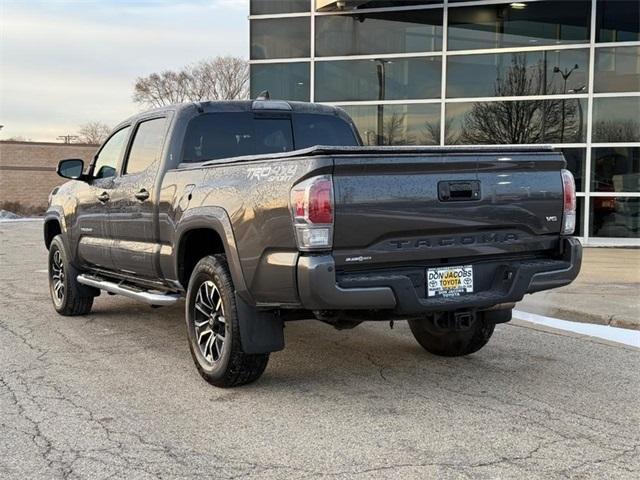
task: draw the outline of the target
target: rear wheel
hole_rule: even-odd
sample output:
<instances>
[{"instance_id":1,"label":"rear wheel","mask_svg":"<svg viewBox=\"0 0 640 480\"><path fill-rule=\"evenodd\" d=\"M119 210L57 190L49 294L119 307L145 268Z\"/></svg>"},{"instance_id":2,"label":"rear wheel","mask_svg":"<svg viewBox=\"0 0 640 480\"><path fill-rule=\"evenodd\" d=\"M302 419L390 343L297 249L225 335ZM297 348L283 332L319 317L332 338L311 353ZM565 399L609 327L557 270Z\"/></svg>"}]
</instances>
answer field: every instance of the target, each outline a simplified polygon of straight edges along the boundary
<instances>
[{"instance_id":1,"label":"rear wheel","mask_svg":"<svg viewBox=\"0 0 640 480\"><path fill-rule=\"evenodd\" d=\"M436 355L449 357L464 356L478 351L488 343L495 329L495 324L486 312L479 312L474 321L466 329L454 329L444 327L432 317L415 320L409 320L409 326L415 338L422 347L429 352Z\"/></svg>"},{"instance_id":2,"label":"rear wheel","mask_svg":"<svg viewBox=\"0 0 640 480\"><path fill-rule=\"evenodd\" d=\"M49 287L52 300L55 310L60 314L66 316L75 316L88 314L91 310L94 298L90 293L88 288L77 282L78 270L71 265L61 236L57 235L52 241L49 250L48 268L49 278Z\"/></svg>"},{"instance_id":3,"label":"rear wheel","mask_svg":"<svg viewBox=\"0 0 640 480\"><path fill-rule=\"evenodd\" d=\"M187 329L191 354L198 370L206 381L218 387L234 387L255 381L262 375L268 362L269 354L244 354L241 345L239 323L232 280L224 254L204 257L195 267L190 280L187 293L186 312Z\"/></svg>"}]
</instances>

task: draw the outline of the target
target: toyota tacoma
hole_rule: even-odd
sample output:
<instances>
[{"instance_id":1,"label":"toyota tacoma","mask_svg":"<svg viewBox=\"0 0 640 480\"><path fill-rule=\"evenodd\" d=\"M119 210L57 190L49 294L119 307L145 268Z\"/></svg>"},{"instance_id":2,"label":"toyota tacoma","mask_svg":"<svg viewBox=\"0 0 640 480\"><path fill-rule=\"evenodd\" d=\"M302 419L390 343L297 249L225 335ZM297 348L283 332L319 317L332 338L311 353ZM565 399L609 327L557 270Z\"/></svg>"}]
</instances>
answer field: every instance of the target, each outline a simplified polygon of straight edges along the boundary
<instances>
[{"instance_id":1,"label":"toyota tacoma","mask_svg":"<svg viewBox=\"0 0 640 480\"><path fill-rule=\"evenodd\" d=\"M353 121L339 108L315 104L259 99L254 101L193 103L170 106L134 116L116 127L86 170L82 159L62 160L57 168L60 176L72 180L52 190L44 225L44 240L47 248L50 292L55 310L62 315L86 315L101 291L137 299L154 306L172 305L184 297L188 343L197 369L208 382L223 388L255 381L265 370L270 353L284 348L283 329L286 321L315 318L344 330L365 321L408 320L411 331L421 346L435 355L458 356L475 353L489 341L496 324L509 321L513 307L525 294L567 285L579 274L582 246L573 235L576 217L575 185L562 154L550 148L364 147Z\"/></svg>"}]
</instances>

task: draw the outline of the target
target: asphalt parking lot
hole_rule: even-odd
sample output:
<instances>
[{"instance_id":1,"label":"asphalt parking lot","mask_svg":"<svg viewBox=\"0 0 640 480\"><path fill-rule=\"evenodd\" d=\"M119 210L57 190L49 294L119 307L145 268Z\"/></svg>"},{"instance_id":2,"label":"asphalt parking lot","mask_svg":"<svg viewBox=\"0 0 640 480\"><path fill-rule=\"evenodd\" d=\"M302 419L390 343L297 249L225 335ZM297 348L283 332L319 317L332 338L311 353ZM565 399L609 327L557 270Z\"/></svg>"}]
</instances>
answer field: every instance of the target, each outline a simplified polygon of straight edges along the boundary
<instances>
[{"instance_id":1,"label":"asphalt parking lot","mask_svg":"<svg viewBox=\"0 0 640 480\"><path fill-rule=\"evenodd\" d=\"M467 358L445 359L427 354L414 340L403 321L390 330L388 324L365 324L353 330L340 332L318 322L297 322L287 326L285 351L273 354L266 373L257 383L233 390L219 390L205 383L197 374L188 351L182 306L156 310L119 297L101 295L89 317L58 317L51 306L47 289L46 258L39 222L0 223L0 479L87 478L358 478L638 478L640 466L640 350L593 339L539 328L521 321L499 326L488 347Z\"/></svg>"}]
</instances>

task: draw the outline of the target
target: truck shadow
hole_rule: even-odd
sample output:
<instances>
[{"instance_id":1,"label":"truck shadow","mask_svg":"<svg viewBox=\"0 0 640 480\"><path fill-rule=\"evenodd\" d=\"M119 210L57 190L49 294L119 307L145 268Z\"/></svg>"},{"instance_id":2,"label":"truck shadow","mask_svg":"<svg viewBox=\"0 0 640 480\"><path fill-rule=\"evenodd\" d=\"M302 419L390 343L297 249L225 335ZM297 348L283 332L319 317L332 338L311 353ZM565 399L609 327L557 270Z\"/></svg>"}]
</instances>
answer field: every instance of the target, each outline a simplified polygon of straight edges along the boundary
<instances>
[{"instance_id":1,"label":"truck shadow","mask_svg":"<svg viewBox=\"0 0 640 480\"><path fill-rule=\"evenodd\" d=\"M402 390L409 388L429 388L435 385L456 390L460 388L487 389L504 382L507 377L511 379L511 386L541 382L556 358L547 356L541 363L539 354L513 343L512 335L527 335L508 325L499 325L490 343L481 351L467 357L453 358L438 357L428 353L415 341L406 322L396 322L393 330L384 322L366 322L351 330L336 331L333 327L314 320L287 322L285 330L285 350L272 354L266 371L262 378L253 384L241 388L250 390L275 392L284 388L295 391L331 390L355 393L365 391L381 384ZM137 343L156 354L173 357L183 371L191 371L193 382L199 382L203 388L212 388L200 379L193 365L187 346L183 302L168 308L154 309L121 297L110 297L108 302L99 299L87 322L96 326L105 327L117 332L121 340L125 337L130 346Z\"/></svg>"}]
</instances>

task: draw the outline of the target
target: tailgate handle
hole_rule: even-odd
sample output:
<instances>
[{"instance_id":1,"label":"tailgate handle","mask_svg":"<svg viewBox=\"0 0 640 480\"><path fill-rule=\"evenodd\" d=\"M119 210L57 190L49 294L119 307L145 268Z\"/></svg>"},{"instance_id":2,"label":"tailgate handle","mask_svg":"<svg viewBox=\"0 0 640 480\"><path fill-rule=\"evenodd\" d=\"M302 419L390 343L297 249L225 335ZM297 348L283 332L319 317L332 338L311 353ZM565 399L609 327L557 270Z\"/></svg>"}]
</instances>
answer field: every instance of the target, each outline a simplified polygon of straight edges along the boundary
<instances>
[{"instance_id":1,"label":"tailgate handle","mask_svg":"<svg viewBox=\"0 0 640 480\"><path fill-rule=\"evenodd\" d=\"M480 200L480 182L476 180L472 180L470 181L443 181L438 183L438 193L440 201L463 201Z\"/></svg>"}]
</instances>

